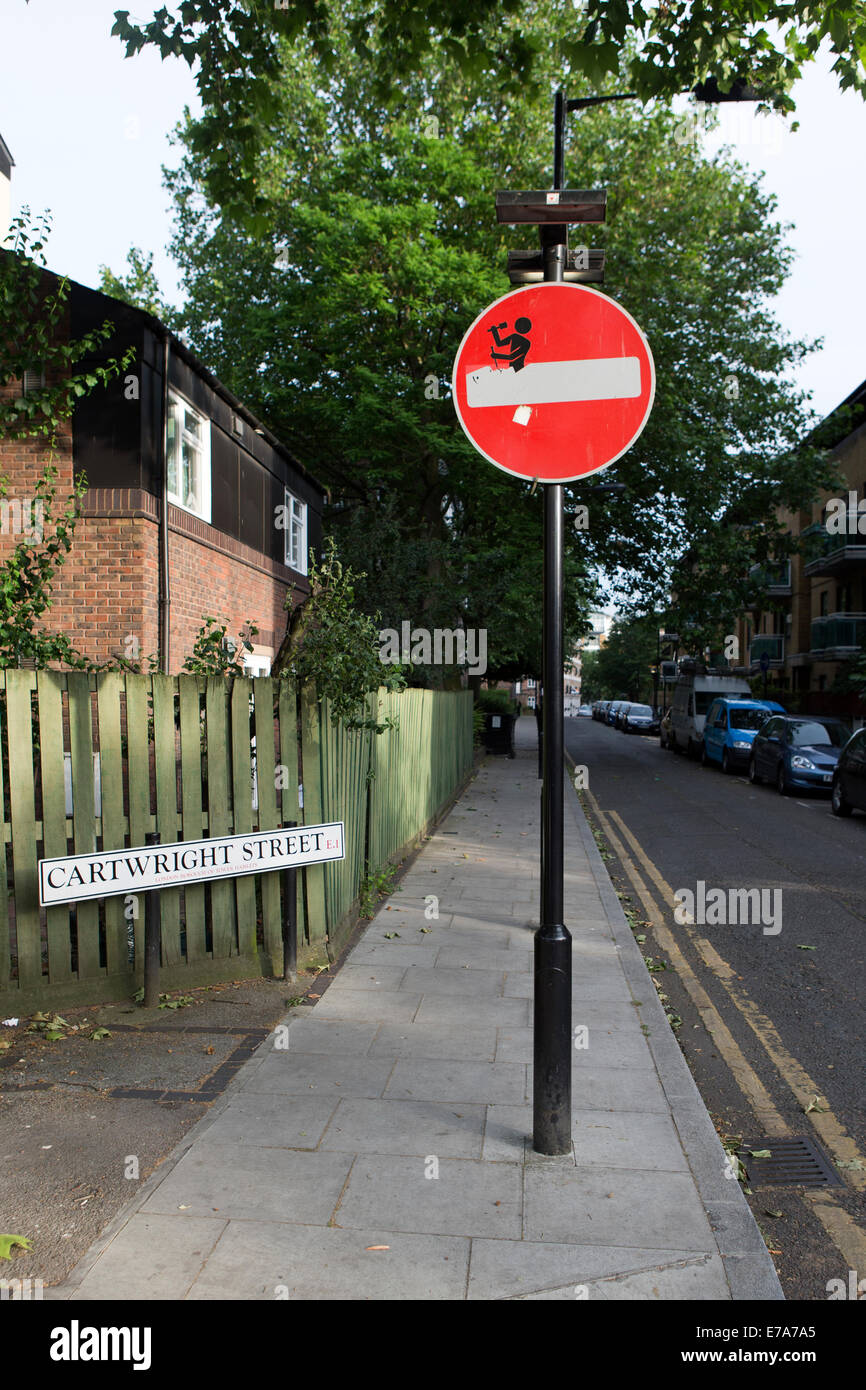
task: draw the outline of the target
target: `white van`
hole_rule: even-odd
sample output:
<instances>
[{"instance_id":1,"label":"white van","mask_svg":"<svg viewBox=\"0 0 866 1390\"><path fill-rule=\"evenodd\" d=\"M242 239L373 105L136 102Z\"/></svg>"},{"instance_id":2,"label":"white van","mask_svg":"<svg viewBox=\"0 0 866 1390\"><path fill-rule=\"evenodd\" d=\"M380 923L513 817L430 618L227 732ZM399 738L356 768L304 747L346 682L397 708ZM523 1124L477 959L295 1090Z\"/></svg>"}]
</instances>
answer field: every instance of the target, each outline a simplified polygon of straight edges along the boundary
<instances>
[{"instance_id":1,"label":"white van","mask_svg":"<svg viewBox=\"0 0 866 1390\"><path fill-rule=\"evenodd\" d=\"M668 746L675 751L685 750L691 756L698 755L701 746L706 715L713 700L718 697L752 697L751 687L744 678L715 673L702 667L682 671L674 687L671 709L670 731Z\"/></svg>"}]
</instances>

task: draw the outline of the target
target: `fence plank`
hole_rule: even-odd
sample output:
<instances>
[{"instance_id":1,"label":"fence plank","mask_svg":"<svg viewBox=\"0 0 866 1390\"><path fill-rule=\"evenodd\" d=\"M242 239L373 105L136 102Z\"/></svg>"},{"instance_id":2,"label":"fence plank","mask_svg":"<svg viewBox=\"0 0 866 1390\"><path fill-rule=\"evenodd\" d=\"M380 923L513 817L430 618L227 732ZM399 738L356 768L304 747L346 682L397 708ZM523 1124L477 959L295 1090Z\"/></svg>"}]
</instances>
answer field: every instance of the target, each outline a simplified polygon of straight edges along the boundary
<instances>
[{"instance_id":1,"label":"fence plank","mask_svg":"<svg viewBox=\"0 0 866 1390\"><path fill-rule=\"evenodd\" d=\"M152 678L153 700L155 779L157 827L162 845L178 841L177 778L177 751L174 697L176 682L172 676L155 673ZM180 890L177 886L160 889L161 925L161 962L167 967L179 964L182 959L180 939Z\"/></svg>"},{"instance_id":2,"label":"fence plank","mask_svg":"<svg viewBox=\"0 0 866 1390\"><path fill-rule=\"evenodd\" d=\"M275 779L275 766L274 681L268 677L258 677L253 682L255 713L257 812L257 825L259 830L274 829L279 825ZM261 875L261 886L263 941L271 972L275 974L282 969L282 929L279 873L273 872Z\"/></svg>"},{"instance_id":3,"label":"fence plank","mask_svg":"<svg viewBox=\"0 0 866 1390\"><path fill-rule=\"evenodd\" d=\"M31 672L10 669L6 675L8 746L16 927L19 982L21 987L40 983L42 975L41 960L40 917L38 905L37 858L35 815L31 696L36 679Z\"/></svg>"},{"instance_id":4,"label":"fence plank","mask_svg":"<svg viewBox=\"0 0 866 1390\"><path fill-rule=\"evenodd\" d=\"M131 848L144 846L147 834L153 827L151 800L149 721L148 701L152 686L152 677L129 674L126 678L126 711L129 825L129 844ZM133 923L136 973L140 975L143 970L145 895L137 893Z\"/></svg>"},{"instance_id":5,"label":"fence plank","mask_svg":"<svg viewBox=\"0 0 866 1390\"><path fill-rule=\"evenodd\" d=\"M234 834L250 832L253 824L250 716L250 700L253 682L248 678L235 676L231 700L231 730L234 826ZM247 875L235 879L238 929L238 947L241 955L254 955L257 949L255 876Z\"/></svg>"},{"instance_id":6,"label":"fence plank","mask_svg":"<svg viewBox=\"0 0 866 1390\"><path fill-rule=\"evenodd\" d=\"M73 809L73 845L75 854L93 853L96 849L94 784L93 717L89 676L83 672L70 672L66 679L68 692ZM76 904L75 912L79 979L91 979L101 974L99 908L98 899Z\"/></svg>"},{"instance_id":7,"label":"fence plank","mask_svg":"<svg viewBox=\"0 0 866 1390\"><path fill-rule=\"evenodd\" d=\"M68 852L65 795L62 694L66 684L65 675L52 671L38 671L37 676L43 836L43 856L47 858L66 856ZM47 908L48 973L51 984L69 981L72 976L71 962L70 910L67 904Z\"/></svg>"},{"instance_id":8,"label":"fence plank","mask_svg":"<svg viewBox=\"0 0 866 1390\"><path fill-rule=\"evenodd\" d=\"M208 836L217 836L229 833L230 817L228 780L229 756L227 713L227 694L225 678L221 677L208 678L206 688L206 731L208 810ZM233 883L229 880L219 880L212 883L210 890L212 926L212 948L214 960L227 958L237 953L235 941L235 915Z\"/></svg>"},{"instance_id":9,"label":"fence plank","mask_svg":"<svg viewBox=\"0 0 866 1390\"><path fill-rule=\"evenodd\" d=\"M124 686L123 674L108 671L97 678L97 697L101 798L102 850L122 849L125 844L125 824L123 800L123 769L121 735L120 701ZM122 974L130 969L125 895L105 899L105 939L107 971L109 975Z\"/></svg>"},{"instance_id":10,"label":"fence plank","mask_svg":"<svg viewBox=\"0 0 866 1390\"><path fill-rule=\"evenodd\" d=\"M301 819L298 792L299 777L298 762L297 698L295 686L289 680L281 679L279 689L279 725L281 774L280 779L280 809L282 826L292 822L298 823ZM306 914L303 890L297 893L297 930L299 943L306 938ZM285 919L288 915L288 904L284 902L281 908ZM299 887L303 888L303 873Z\"/></svg>"},{"instance_id":11,"label":"fence plank","mask_svg":"<svg viewBox=\"0 0 866 1390\"><path fill-rule=\"evenodd\" d=\"M313 690L308 688L303 692L301 704L301 739L304 795L303 824L322 823L321 710ZM307 938L310 943L323 942L327 933L327 920L324 866L316 865L303 870L306 879L307 923Z\"/></svg>"},{"instance_id":12,"label":"fence plank","mask_svg":"<svg viewBox=\"0 0 866 1390\"><path fill-rule=\"evenodd\" d=\"M200 709L200 685L197 677L187 674L179 675L180 726L182 779L181 792L182 814L182 831L184 840L203 838L202 765L202 731ZM206 910L204 885L190 885L183 890L186 928L186 957L189 962L205 959L206 954Z\"/></svg>"},{"instance_id":13,"label":"fence plank","mask_svg":"<svg viewBox=\"0 0 866 1390\"><path fill-rule=\"evenodd\" d=\"M8 989L11 976L11 939L9 913L8 876L6 846L6 801L3 772L3 760L2 755L4 726L6 722L5 711L5 672L0 672L0 680L3 680L4 698L0 702L0 989Z\"/></svg>"}]
</instances>

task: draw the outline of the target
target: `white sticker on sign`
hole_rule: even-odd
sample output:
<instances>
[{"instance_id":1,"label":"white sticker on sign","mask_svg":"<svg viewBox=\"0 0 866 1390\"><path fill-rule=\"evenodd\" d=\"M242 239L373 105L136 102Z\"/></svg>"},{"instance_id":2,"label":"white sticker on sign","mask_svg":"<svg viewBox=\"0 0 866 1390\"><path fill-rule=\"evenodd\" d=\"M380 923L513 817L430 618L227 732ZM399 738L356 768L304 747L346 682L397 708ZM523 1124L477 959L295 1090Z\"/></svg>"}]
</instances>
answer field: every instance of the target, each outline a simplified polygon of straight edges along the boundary
<instances>
[{"instance_id":1,"label":"white sticker on sign","mask_svg":"<svg viewBox=\"0 0 866 1390\"><path fill-rule=\"evenodd\" d=\"M641 393L640 359L636 357L618 357L528 364L519 371L486 367L466 374L467 405L472 408L525 406L599 400L637 398Z\"/></svg>"}]
</instances>

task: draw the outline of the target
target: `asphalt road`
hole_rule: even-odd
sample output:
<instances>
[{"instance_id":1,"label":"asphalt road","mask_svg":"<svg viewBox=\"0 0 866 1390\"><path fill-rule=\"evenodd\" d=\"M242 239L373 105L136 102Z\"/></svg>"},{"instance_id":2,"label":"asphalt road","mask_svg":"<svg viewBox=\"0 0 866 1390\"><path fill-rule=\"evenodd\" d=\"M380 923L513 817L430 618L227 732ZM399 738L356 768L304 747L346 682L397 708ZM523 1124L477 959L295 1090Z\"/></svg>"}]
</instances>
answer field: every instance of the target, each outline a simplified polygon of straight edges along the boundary
<instances>
[{"instance_id":1,"label":"asphalt road","mask_svg":"<svg viewBox=\"0 0 866 1390\"><path fill-rule=\"evenodd\" d=\"M576 764L587 768L586 811L604 836L609 868L655 969L651 978L667 997L679 1039L701 1093L723 1137L772 1152L773 1141L804 1136L817 1143L839 1185L810 1189L798 1185L766 1186L758 1160L750 1162L751 1205L775 1259L787 1298L822 1300L852 1284L851 1270L866 1290L866 815L836 819L823 796L786 797L661 749L657 738L627 735L587 718L566 720L566 748ZM727 920L675 921L675 892L689 889L699 905L699 880L710 890L723 889ZM741 901L728 898L728 889L768 889L758 921Z\"/></svg>"}]
</instances>

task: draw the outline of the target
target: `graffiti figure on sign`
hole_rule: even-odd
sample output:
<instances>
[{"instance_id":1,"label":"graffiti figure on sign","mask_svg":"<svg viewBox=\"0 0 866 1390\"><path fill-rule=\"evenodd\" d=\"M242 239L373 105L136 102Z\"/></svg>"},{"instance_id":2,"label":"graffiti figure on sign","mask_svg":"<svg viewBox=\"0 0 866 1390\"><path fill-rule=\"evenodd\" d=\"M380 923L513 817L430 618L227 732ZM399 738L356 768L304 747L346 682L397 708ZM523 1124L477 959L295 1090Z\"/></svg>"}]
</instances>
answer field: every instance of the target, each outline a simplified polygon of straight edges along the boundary
<instances>
[{"instance_id":1,"label":"graffiti figure on sign","mask_svg":"<svg viewBox=\"0 0 866 1390\"><path fill-rule=\"evenodd\" d=\"M515 320L515 331L501 339L498 330L508 328L506 322L490 326L487 331L493 335L496 347L508 348L508 352L498 352L491 348L491 357L494 361L503 360L513 367L516 373L523 368L531 345L529 338L525 336L532 328L531 322L526 316Z\"/></svg>"}]
</instances>

